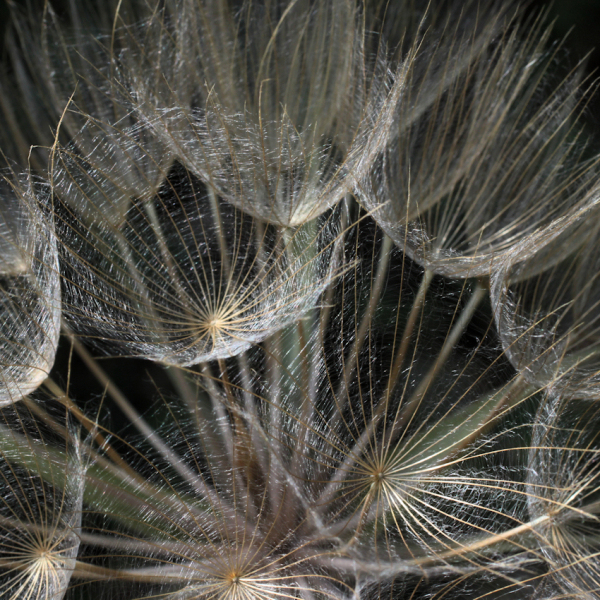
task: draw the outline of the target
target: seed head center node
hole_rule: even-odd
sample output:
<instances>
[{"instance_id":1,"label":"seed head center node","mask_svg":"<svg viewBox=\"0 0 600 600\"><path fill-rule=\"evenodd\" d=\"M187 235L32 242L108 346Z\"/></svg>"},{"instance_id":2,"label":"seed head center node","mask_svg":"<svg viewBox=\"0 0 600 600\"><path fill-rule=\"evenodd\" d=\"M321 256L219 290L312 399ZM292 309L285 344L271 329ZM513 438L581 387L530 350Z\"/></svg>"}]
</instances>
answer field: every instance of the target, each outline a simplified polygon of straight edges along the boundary
<instances>
[{"instance_id":1,"label":"seed head center node","mask_svg":"<svg viewBox=\"0 0 600 600\"><path fill-rule=\"evenodd\" d=\"M213 313L206 316L201 323L200 330L204 336L207 334L214 339L222 332L226 329L228 321L227 317L219 313Z\"/></svg>"},{"instance_id":2,"label":"seed head center node","mask_svg":"<svg viewBox=\"0 0 600 600\"><path fill-rule=\"evenodd\" d=\"M380 469L379 469L374 472L372 476L373 482L375 484L379 484L385 479L386 475L384 471Z\"/></svg>"},{"instance_id":3,"label":"seed head center node","mask_svg":"<svg viewBox=\"0 0 600 600\"><path fill-rule=\"evenodd\" d=\"M227 584L232 587L234 587L240 584L241 580L239 575L235 573L232 573L227 575L226 580Z\"/></svg>"}]
</instances>

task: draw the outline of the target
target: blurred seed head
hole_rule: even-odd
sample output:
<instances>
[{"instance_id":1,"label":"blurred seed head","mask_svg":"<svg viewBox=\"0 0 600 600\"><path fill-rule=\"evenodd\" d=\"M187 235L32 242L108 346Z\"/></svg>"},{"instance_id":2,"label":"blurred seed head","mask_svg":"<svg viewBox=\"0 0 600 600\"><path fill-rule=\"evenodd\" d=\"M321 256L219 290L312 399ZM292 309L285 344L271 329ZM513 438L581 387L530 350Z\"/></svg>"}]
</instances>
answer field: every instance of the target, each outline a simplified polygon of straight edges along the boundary
<instances>
[{"instance_id":1,"label":"blurred seed head","mask_svg":"<svg viewBox=\"0 0 600 600\"><path fill-rule=\"evenodd\" d=\"M476 12L479 22L468 9L459 16L466 22L476 22L469 28L451 18L441 27L426 31L418 41L423 49L407 71L405 90L397 109L389 146L373 171L357 189L362 202L396 243L427 268L450 277L474 277L488 275L499 259L521 260L538 252L558 234L559 223L567 229L569 215L597 198L597 176L588 174L596 167L581 161L585 147L579 122L584 96L577 70L560 81L552 82L557 49L547 52L543 20L519 25L513 14L498 8L490 14Z\"/></svg>"},{"instance_id":2,"label":"blurred seed head","mask_svg":"<svg viewBox=\"0 0 600 600\"><path fill-rule=\"evenodd\" d=\"M89 117L104 124L105 133L112 128L131 128L135 123L127 104L128 95L119 76L120 70L116 58L120 43L115 31L108 33L117 25L119 33L126 31L124 24L148 15L150 8L144 3L131 3L125 0L99 3L69 3L67 10L58 15L50 2L38 5L34 2L7 2L11 17L6 39L9 60L0 90L0 108L9 127L0 131L0 137L5 153L25 168L30 164L37 170L44 170L48 155L44 149L50 147L62 114L63 141L79 133ZM85 132L79 135L78 143L88 152L95 146L93 133ZM67 115L63 115L66 105L75 103L80 109ZM151 140L147 140L147 152L151 151Z\"/></svg>"}]
</instances>

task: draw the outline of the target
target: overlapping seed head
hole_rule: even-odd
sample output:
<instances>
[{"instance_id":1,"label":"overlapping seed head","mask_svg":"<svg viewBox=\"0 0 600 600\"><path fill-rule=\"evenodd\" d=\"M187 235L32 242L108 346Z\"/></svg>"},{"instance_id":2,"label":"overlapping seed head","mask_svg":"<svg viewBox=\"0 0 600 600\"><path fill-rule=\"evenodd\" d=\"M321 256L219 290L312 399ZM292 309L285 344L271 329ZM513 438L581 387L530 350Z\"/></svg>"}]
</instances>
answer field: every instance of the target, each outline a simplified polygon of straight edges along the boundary
<instances>
[{"instance_id":1,"label":"overlapping seed head","mask_svg":"<svg viewBox=\"0 0 600 600\"><path fill-rule=\"evenodd\" d=\"M17 401L34 391L47 377L53 365L60 332L61 304L57 245L52 225L45 214L49 211L47 190L35 191L35 183L30 180L19 181L16 177L6 177L0 181L1 204L0 209L0 338L3 353L0 368L0 405L4 406Z\"/></svg>"},{"instance_id":2,"label":"overlapping seed head","mask_svg":"<svg viewBox=\"0 0 600 600\"><path fill-rule=\"evenodd\" d=\"M47 427L37 422L33 413L23 406L4 408L2 414L0 450L0 484L2 488L2 499L0 503L0 591L7 600L61 600L65 595L76 563L80 542L85 462L76 433L64 429L66 436L59 447L51 447Z\"/></svg>"},{"instance_id":3,"label":"overlapping seed head","mask_svg":"<svg viewBox=\"0 0 600 600\"><path fill-rule=\"evenodd\" d=\"M247 3L240 11L220 2L190 2L180 5L187 24L174 37L166 27L161 41L179 68L164 73L164 81L156 86L150 69L150 80L137 71L130 73L140 112L162 142L183 161L187 168L235 206L262 220L284 226L298 226L318 216L349 192L357 178L367 171L386 140L392 114L404 86L404 64L393 73L381 49L367 55L369 34L364 27L364 16L355 2L318 3L299 0L284 5ZM183 68L187 74L185 83L178 79Z\"/></svg>"},{"instance_id":4,"label":"overlapping seed head","mask_svg":"<svg viewBox=\"0 0 600 600\"><path fill-rule=\"evenodd\" d=\"M423 6L375 1L170 0L139 4L117 1L112 12L95 3L88 14L73 3L67 11L73 28L48 4L31 48L22 48L34 25L11 7L16 19L9 57L22 90L37 90L38 122L45 124L47 165L37 174L7 176L0 185L0 471L0 596L15 600L103 597L181 600L435 598L593 598L598 595L597 374L598 161L581 112L593 91L577 68L559 73L560 47L549 48L544 24L514 6L440 0ZM0 88L3 114L19 113ZM21 162L29 130L13 145Z\"/></svg>"}]
</instances>

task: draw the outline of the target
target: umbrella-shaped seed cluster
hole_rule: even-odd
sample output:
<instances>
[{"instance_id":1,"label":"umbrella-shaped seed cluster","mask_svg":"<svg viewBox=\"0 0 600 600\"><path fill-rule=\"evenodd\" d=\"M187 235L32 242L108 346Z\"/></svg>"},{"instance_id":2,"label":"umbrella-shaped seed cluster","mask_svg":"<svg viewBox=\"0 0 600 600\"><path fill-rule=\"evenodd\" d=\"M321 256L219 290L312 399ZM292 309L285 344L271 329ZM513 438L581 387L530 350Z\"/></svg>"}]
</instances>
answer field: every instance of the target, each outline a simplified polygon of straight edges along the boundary
<instances>
[{"instance_id":1,"label":"umbrella-shaped seed cluster","mask_svg":"<svg viewBox=\"0 0 600 600\"><path fill-rule=\"evenodd\" d=\"M550 44L544 20L513 4L435 0L427 5L373 0L190 0L87 2L64 7L44 2L40 21L13 2L0 90L0 107L8 125L0 134L7 165L0 182L0 594L11 600L80 600L87 598L201 600L529 598L533 600L599 597L598 303L599 159L584 112L595 88L580 66L564 67L562 47Z\"/></svg>"}]
</instances>

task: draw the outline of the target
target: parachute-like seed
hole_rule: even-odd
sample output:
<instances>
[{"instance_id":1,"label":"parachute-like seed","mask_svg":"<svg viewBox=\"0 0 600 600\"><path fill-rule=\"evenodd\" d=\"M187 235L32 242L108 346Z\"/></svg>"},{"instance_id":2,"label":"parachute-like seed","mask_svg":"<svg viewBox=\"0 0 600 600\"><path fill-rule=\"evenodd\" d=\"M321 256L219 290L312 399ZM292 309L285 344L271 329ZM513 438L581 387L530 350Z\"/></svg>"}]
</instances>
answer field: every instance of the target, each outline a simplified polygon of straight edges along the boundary
<instances>
[{"instance_id":1,"label":"parachute-like seed","mask_svg":"<svg viewBox=\"0 0 600 600\"><path fill-rule=\"evenodd\" d=\"M333 211L302 227L283 231L264 225L221 200L183 167L177 165L165 178L165 183L152 198L132 199L132 204L116 225L114 216L122 208L120 180L97 166L90 157L81 157L75 148L58 149L53 169L53 189L55 196L55 217L59 233L62 264L65 315L70 328L119 354L134 355L171 364L188 365L237 354L303 315L317 300L336 272L335 252L339 213Z\"/></svg>"},{"instance_id":2,"label":"parachute-like seed","mask_svg":"<svg viewBox=\"0 0 600 600\"><path fill-rule=\"evenodd\" d=\"M0 483L2 490L0 501L0 596L7 600L63 600L76 562L80 541L84 470L79 444L71 433L62 448L52 448L46 444L42 430L32 422L26 411L4 408L2 414L0 428Z\"/></svg>"},{"instance_id":3,"label":"parachute-like seed","mask_svg":"<svg viewBox=\"0 0 600 600\"><path fill-rule=\"evenodd\" d=\"M552 394L541 406L536 419L528 464L529 502L530 516L540 538L540 546L548 565L548 580L564 594L555 596L591 600L597 598L600 591L600 571L598 530L600 517L600 477L598 467L600 454L600 417L597 403L589 403L567 396Z\"/></svg>"},{"instance_id":4,"label":"parachute-like seed","mask_svg":"<svg viewBox=\"0 0 600 600\"><path fill-rule=\"evenodd\" d=\"M0 343L2 347L2 357L0 361L0 406L11 404L32 392L44 381L53 365L60 332L61 306L58 255L52 224L43 216L38 199L43 203L45 193L42 189L37 197L31 181L17 181L14 177L0 180Z\"/></svg>"},{"instance_id":5,"label":"parachute-like seed","mask_svg":"<svg viewBox=\"0 0 600 600\"><path fill-rule=\"evenodd\" d=\"M600 263L599 242L600 231L596 223L597 213L596 209L585 214L573 229L578 235L576 244L569 245L551 244L547 252L516 264L508 261L496 269L491 278L491 294L498 330L508 357L517 369L535 385L550 384L556 393L560 390L576 397L596 399L599 391L599 295L598 267ZM541 268L554 262L552 268Z\"/></svg>"},{"instance_id":6,"label":"parachute-like seed","mask_svg":"<svg viewBox=\"0 0 600 600\"><path fill-rule=\"evenodd\" d=\"M406 74L405 91L397 108L390 144L372 172L357 189L361 200L388 235L426 268L449 277L487 276L500 259L522 260L537 253L570 225L569 216L597 199L597 175L589 173L596 167L581 160L585 149L579 116L585 95L580 90L577 70L558 82L548 82L557 55L543 50L548 33L543 31L543 21L529 23L525 40L520 28L502 12L491 13L479 28L464 29L460 21L448 20L441 32L436 28L426 31L420 43L425 49L411 65Z\"/></svg>"},{"instance_id":7,"label":"parachute-like seed","mask_svg":"<svg viewBox=\"0 0 600 600\"><path fill-rule=\"evenodd\" d=\"M323 1L294 0L286 5L246 3L238 13L220 2L193 0L184 3L189 29L190 42L171 51L183 54L178 61L194 85L191 106L187 105L189 81L184 87L185 98L179 98L179 86L170 83L172 98L159 94L140 76L131 75L141 112L161 140L197 176L240 209L267 222L287 226L297 226L311 220L339 201L368 169L385 144L393 111L404 85L404 65L393 76L379 52L374 58L365 56L366 36L356 2L349 0Z\"/></svg>"},{"instance_id":8,"label":"parachute-like seed","mask_svg":"<svg viewBox=\"0 0 600 600\"><path fill-rule=\"evenodd\" d=\"M454 580L484 572L511 586L525 558L495 559L498 544L519 556L527 546L521 537L527 498L523 482L502 467L503 457L511 451L491 433L535 392L490 348L491 357L462 351L459 343L485 293L459 285L445 307L436 309L438 281L429 280L379 234L364 230L355 233L363 244L373 241L373 253L345 259L353 265L329 294L328 311L308 316L237 357L202 367L202 373L187 382L196 397L189 406L168 400L168 425L123 448L127 469L107 446L90 469L90 530L84 522L82 559L74 576L87 582L91 593L120 581L129 598L167 598L171 600L257 598L363 598L361 590L402 578L442 576ZM392 329L379 312L387 310L402 314ZM356 305L355 291L366 293L372 302L365 306ZM421 334L436 323L437 336L422 339ZM93 528L100 516L105 520L100 532ZM133 415L142 433L146 425Z\"/></svg>"},{"instance_id":9,"label":"parachute-like seed","mask_svg":"<svg viewBox=\"0 0 600 600\"><path fill-rule=\"evenodd\" d=\"M172 429L155 432L153 441L142 440L128 448L128 457L135 469L127 470L98 454L97 465L90 468L88 480L100 493L91 493L88 515L92 527L82 532L83 558L74 576L83 579L92 595L110 587L110 581L120 582L121 589L129 589L127 598L168 598L172 600L254 598L270 599L307 597L336 599L350 595L350 586L330 573L328 552L330 541L304 535L300 528L307 508L301 483L286 475L277 449L272 449L259 424L250 422L238 414L238 409L218 394L227 390L209 376L208 386L220 386L211 392L206 409L192 426L171 408ZM93 525L99 516L105 521L100 531ZM168 441L161 451L159 439Z\"/></svg>"}]
</instances>

